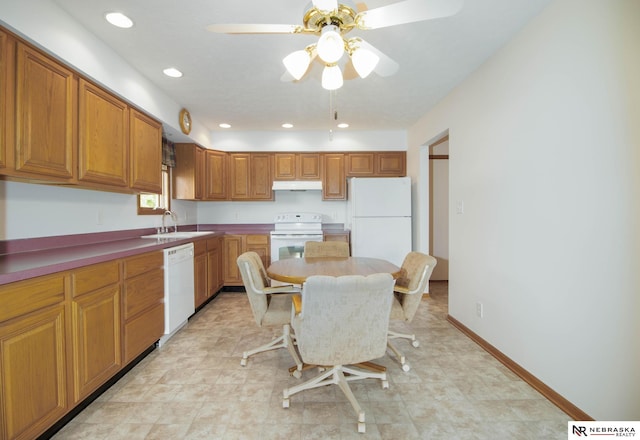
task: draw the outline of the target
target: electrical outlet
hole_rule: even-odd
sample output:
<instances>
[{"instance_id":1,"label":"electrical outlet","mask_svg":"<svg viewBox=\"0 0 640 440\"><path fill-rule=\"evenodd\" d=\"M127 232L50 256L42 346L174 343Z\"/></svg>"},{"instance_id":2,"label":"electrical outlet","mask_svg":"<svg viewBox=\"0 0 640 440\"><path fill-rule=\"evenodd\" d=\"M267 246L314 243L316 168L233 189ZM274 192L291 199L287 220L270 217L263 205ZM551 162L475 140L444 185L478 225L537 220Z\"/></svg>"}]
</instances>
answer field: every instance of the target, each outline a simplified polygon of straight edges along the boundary
<instances>
[{"instance_id":1,"label":"electrical outlet","mask_svg":"<svg viewBox=\"0 0 640 440\"><path fill-rule=\"evenodd\" d=\"M481 302L477 302L476 305L476 313L477 317L482 318L483 318L483 305Z\"/></svg>"},{"instance_id":2,"label":"electrical outlet","mask_svg":"<svg viewBox=\"0 0 640 440\"><path fill-rule=\"evenodd\" d=\"M103 225L104 221L103 211L102 208L98 208L96 218L96 224L99 225Z\"/></svg>"}]
</instances>

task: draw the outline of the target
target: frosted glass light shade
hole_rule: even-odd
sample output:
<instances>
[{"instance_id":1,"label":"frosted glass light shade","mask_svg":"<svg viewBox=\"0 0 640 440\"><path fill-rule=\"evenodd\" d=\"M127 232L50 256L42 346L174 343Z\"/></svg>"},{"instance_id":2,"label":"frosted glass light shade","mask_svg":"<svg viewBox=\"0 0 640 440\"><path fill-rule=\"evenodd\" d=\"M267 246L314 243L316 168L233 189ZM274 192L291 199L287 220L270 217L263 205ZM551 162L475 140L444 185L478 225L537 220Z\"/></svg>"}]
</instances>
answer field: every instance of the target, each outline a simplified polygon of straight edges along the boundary
<instances>
[{"instance_id":1,"label":"frosted glass light shade","mask_svg":"<svg viewBox=\"0 0 640 440\"><path fill-rule=\"evenodd\" d=\"M380 59L378 55L371 51L363 48L358 48L352 53L351 58L353 66L356 71L361 78L365 78L374 70L378 63Z\"/></svg>"},{"instance_id":2,"label":"frosted glass light shade","mask_svg":"<svg viewBox=\"0 0 640 440\"><path fill-rule=\"evenodd\" d=\"M290 53L283 59L283 63L288 71L296 80L300 80L307 70L311 61L310 54L305 50L301 50Z\"/></svg>"},{"instance_id":3,"label":"frosted glass light shade","mask_svg":"<svg viewBox=\"0 0 640 440\"><path fill-rule=\"evenodd\" d=\"M342 73L338 65L326 65L323 71L322 78L322 87L327 90L335 90L340 88L343 84L343 78Z\"/></svg>"},{"instance_id":4,"label":"frosted glass light shade","mask_svg":"<svg viewBox=\"0 0 640 440\"><path fill-rule=\"evenodd\" d=\"M325 63L332 64L337 62L342 56L344 52L344 41L337 28L335 25L327 25L322 30L321 36L317 44L317 54Z\"/></svg>"},{"instance_id":5,"label":"frosted glass light shade","mask_svg":"<svg viewBox=\"0 0 640 440\"><path fill-rule=\"evenodd\" d=\"M313 4L315 8L321 11L332 11L336 9L337 9L338 5L337 0L313 0Z\"/></svg>"}]
</instances>

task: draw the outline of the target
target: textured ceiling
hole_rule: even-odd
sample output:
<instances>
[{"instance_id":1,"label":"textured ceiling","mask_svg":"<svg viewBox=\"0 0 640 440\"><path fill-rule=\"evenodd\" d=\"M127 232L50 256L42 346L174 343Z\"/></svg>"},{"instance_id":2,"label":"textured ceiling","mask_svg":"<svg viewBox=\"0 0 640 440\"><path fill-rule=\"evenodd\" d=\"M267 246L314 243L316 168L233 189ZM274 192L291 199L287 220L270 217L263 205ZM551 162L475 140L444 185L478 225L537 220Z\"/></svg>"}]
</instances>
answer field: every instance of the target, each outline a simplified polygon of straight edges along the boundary
<instances>
[{"instance_id":1,"label":"textured ceiling","mask_svg":"<svg viewBox=\"0 0 640 440\"><path fill-rule=\"evenodd\" d=\"M235 130L280 130L283 122L293 123L296 130L329 130L336 125L334 108L338 116L337 122L346 122L355 130L400 130L408 128L504 44L551 0L466 0L461 12L452 17L365 31L354 30L348 36L359 36L396 61L400 67L395 76L381 77L373 73L368 78L345 81L343 88L331 93L322 89L318 75L310 75L298 83L280 81L285 69L281 61L288 53L302 48L318 39L312 35L228 35L209 32L205 27L214 23L255 23L302 24L302 17L309 3L303 0L248 0L244 1L196 0L52 0L94 33L179 104L189 109L193 116L211 130L219 130L218 123L229 122ZM110 11L121 11L133 19L135 26L127 30L118 29L105 22L104 14ZM172 65L185 73L179 80L163 76L162 70ZM365 4L370 9L394 3L390 0L368 0Z\"/></svg>"}]
</instances>

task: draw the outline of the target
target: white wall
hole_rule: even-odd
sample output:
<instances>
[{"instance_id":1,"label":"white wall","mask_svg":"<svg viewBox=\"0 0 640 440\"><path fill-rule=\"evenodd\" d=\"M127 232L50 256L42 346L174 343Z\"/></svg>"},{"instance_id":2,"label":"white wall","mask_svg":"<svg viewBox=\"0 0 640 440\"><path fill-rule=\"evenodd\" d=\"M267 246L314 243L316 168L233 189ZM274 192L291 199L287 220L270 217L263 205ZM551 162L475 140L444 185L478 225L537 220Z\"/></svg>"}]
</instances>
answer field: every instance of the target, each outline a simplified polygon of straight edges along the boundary
<instances>
[{"instance_id":1,"label":"white wall","mask_svg":"<svg viewBox=\"0 0 640 440\"><path fill-rule=\"evenodd\" d=\"M0 240L102 232L154 227L161 226L161 216L137 216L137 197L132 195L14 182L0 181ZM197 216L197 207L194 203L181 201L172 201L171 207L178 215L178 225L195 224Z\"/></svg>"},{"instance_id":2,"label":"white wall","mask_svg":"<svg viewBox=\"0 0 640 440\"><path fill-rule=\"evenodd\" d=\"M416 157L426 143L448 129L450 138L450 256L449 313L596 420L640 420L639 274L640 248L639 208L640 194L640 52L640 3L636 0L556 0L538 16L520 34L416 124L409 132L410 157ZM476 301L484 303L485 318L475 317ZM465 214L455 215L456 202L463 200Z\"/></svg>"},{"instance_id":3,"label":"white wall","mask_svg":"<svg viewBox=\"0 0 640 440\"><path fill-rule=\"evenodd\" d=\"M323 223L345 223L346 211L346 201L322 201L321 191L306 191L302 192L278 191L275 194L275 202L198 202L198 221L203 224L250 224L273 223L276 214L284 212L294 212L299 211L319 213L323 214Z\"/></svg>"}]
</instances>

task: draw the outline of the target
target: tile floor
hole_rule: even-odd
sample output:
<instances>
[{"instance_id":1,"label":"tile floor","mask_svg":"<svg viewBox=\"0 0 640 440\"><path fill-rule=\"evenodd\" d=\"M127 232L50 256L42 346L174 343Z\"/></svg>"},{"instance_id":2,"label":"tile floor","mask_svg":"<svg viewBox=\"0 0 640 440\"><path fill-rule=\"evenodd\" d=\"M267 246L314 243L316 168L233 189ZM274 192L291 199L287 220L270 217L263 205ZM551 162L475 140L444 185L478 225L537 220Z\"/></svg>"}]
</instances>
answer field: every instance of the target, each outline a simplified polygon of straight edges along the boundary
<instances>
[{"instance_id":1,"label":"tile floor","mask_svg":"<svg viewBox=\"0 0 640 440\"><path fill-rule=\"evenodd\" d=\"M282 389L300 381L288 375L287 369L292 363L286 349L259 354L250 359L247 367L240 367L241 351L266 343L275 333L255 326L246 296L236 292L222 293L192 318L186 326L162 347L154 351L56 434L53 439L128 439L261 439L466 439L567 439L567 416L447 322L447 282L434 282L431 288L431 296L425 299L411 325L422 344L416 350L405 340L396 344L408 357L412 370L405 374L389 356L375 361L388 367L390 388L384 391L377 380L350 383L355 395L366 412L366 434L358 434L355 414L340 390L334 386L306 391L291 397L291 408L282 409ZM303 380L317 374L315 370L304 371ZM401 330L405 323L392 325Z\"/></svg>"}]
</instances>

